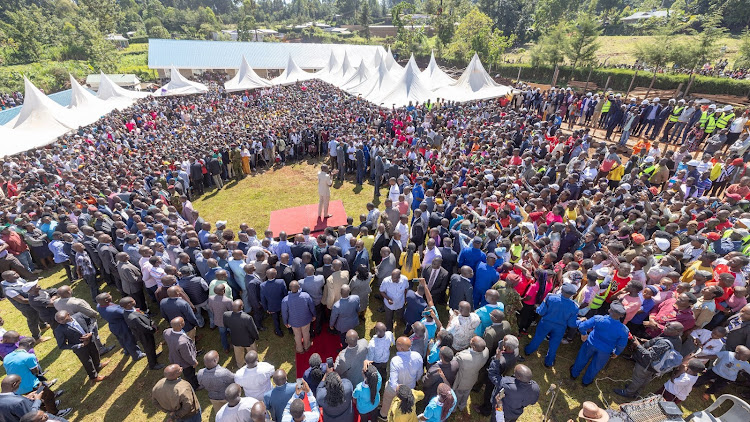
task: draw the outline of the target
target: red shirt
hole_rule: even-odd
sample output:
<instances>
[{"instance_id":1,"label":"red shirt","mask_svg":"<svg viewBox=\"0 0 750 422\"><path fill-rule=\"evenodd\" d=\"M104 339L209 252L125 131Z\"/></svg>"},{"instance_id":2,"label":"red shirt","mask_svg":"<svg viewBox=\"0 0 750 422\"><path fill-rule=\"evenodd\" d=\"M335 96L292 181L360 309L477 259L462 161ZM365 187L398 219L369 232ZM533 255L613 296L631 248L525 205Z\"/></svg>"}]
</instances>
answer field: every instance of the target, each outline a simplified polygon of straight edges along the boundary
<instances>
[{"instance_id":1,"label":"red shirt","mask_svg":"<svg viewBox=\"0 0 750 422\"><path fill-rule=\"evenodd\" d=\"M695 319L691 308L687 308L682 310L678 310L675 304L676 302L676 298L671 298L664 301L657 306L656 310L653 314L651 319L657 324L658 328L648 328L647 332L651 338L661 335L666 324L673 321L680 322L686 331L692 329L695 325Z\"/></svg>"},{"instance_id":2,"label":"red shirt","mask_svg":"<svg viewBox=\"0 0 750 422\"><path fill-rule=\"evenodd\" d=\"M632 279L632 275L625 278L619 276L617 270L615 270L611 283L615 283L614 286L610 291L606 300L607 303L611 303L614 299L614 295L624 288Z\"/></svg>"},{"instance_id":3,"label":"red shirt","mask_svg":"<svg viewBox=\"0 0 750 422\"><path fill-rule=\"evenodd\" d=\"M28 247L24 240L21 238L19 234L12 230L10 230L10 234L0 236L4 242L8 244L8 250L12 255L16 256L28 250Z\"/></svg>"}]
</instances>

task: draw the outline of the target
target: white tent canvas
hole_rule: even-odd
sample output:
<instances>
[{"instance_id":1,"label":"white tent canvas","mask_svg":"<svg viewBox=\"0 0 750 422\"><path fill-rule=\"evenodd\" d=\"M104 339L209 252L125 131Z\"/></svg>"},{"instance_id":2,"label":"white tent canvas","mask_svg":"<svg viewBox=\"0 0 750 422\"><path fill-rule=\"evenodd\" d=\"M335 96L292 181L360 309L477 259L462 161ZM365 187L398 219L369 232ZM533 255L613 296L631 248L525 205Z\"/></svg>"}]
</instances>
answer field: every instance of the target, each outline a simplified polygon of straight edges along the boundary
<instances>
[{"instance_id":1,"label":"white tent canvas","mask_svg":"<svg viewBox=\"0 0 750 422\"><path fill-rule=\"evenodd\" d=\"M351 87L354 87L365 82L372 74L368 67L365 63L364 59L362 59L359 66L354 74L351 76L340 85L340 88L346 91Z\"/></svg>"},{"instance_id":2,"label":"white tent canvas","mask_svg":"<svg viewBox=\"0 0 750 422\"><path fill-rule=\"evenodd\" d=\"M393 56L390 47L390 45L385 56L384 60L389 71L398 71L403 70L403 66L402 68L396 61Z\"/></svg>"},{"instance_id":3,"label":"white tent canvas","mask_svg":"<svg viewBox=\"0 0 750 422\"><path fill-rule=\"evenodd\" d=\"M406 106L411 102L415 104L423 102L429 99L434 99L435 95L432 91L423 84L420 77L421 73L415 61L410 60L399 79L393 85L390 90L382 90L377 94L369 95L365 98L376 104L381 104L385 107L390 107L394 105L397 107Z\"/></svg>"},{"instance_id":4,"label":"white tent canvas","mask_svg":"<svg viewBox=\"0 0 750 422\"><path fill-rule=\"evenodd\" d=\"M75 115L78 120L78 125L87 125L94 122L107 113L114 109L113 104L100 99L95 96L84 88L70 75L71 89L71 101L68 107Z\"/></svg>"},{"instance_id":5,"label":"white tent canvas","mask_svg":"<svg viewBox=\"0 0 750 422\"><path fill-rule=\"evenodd\" d=\"M278 77L274 78L270 81L272 85L289 85L294 84L300 81L304 81L312 79L316 77L314 73L310 73L303 70L299 67L290 55L288 60L287 67Z\"/></svg>"},{"instance_id":6,"label":"white tent canvas","mask_svg":"<svg viewBox=\"0 0 750 422\"><path fill-rule=\"evenodd\" d=\"M477 54L475 54L471 61L455 84L449 85L435 90L439 97L444 98L453 99L457 101L469 101L499 97L506 95L511 92L512 88L508 86L500 85L494 81L484 68Z\"/></svg>"},{"instance_id":7,"label":"white tent canvas","mask_svg":"<svg viewBox=\"0 0 750 422\"><path fill-rule=\"evenodd\" d=\"M114 83L109 77L102 72L100 75L100 82L97 94L98 99L107 100L116 98L121 99L131 99L133 100L147 97L152 94L146 92L142 92L127 90Z\"/></svg>"},{"instance_id":8,"label":"white tent canvas","mask_svg":"<svg viewBox=\"0 0 750 422\"><path fill-rule=\"evenodd\" d=\"M350 87L346 90L353 95L360 95L369 100L371 96L376 96L383 90L389 90L397 81L388 70L384 61L381 62L375 72L368 78L359 84Z\"/></svg>"},{"instance_id":9,"label":"white tent canvas","mask_svg":"<svg viewBox=\"0 0 750 422\"><path fill-rule=\"evenodd\" d=\"M338 69L339 69L341 65L335 55L333 49L330 54L328 62L325 67L314 73L315 77L319 79L328 82L330 75Z\"/></svg>"},{"instance_id":10,"label":"white tent canvas","mask_svg":"<svg viewBox=\"0 0 750 422\"><path fill-rule=\"evenodd\" d=\"M426 69L420 74L422 81L426 87L432 90L453 84L457 81L451 77L438 66L435 59L434 53L432 51L430 61Z\"/></svg>"},{"instance_id":11,"label":"white tent canvas","mask_svg":"<svg viewBox=\"0 0 750 422\"><path fill-rule=\"evenodd\" d=\"M171 96L182 95L199 94L208 92L208 88L204 84L188 80L188 79L181 75L173 65L170 70L170 82L162 87L157 93L157 95L164 96Z\"/></svg>"},{"instance_id":12,"label":"white tent canvas","mask_svg":"<svg viewBox=\"0 0 750 422\"><path fill-rule=\"evenodd\" d=\"M260 77L251 67L244 56L243 56L241 65L237 74L231 79L224 84L226 91L231 92L242 91L266 87L270 86L270 82Z\"/></svg>"},{"instance_id":13,"label":"white tent canvas","mask_svg":"<svg viewBox=\"0 0 750 422\"><path fill-rule=\"evenodd\" d=\"M332 72L330 74L327 78L328 82L336 86L341 86L341 84L349 79L356 71L356 70L349 61L348 55L346 51L340 67Z\"/></svg>"}]
</instances>

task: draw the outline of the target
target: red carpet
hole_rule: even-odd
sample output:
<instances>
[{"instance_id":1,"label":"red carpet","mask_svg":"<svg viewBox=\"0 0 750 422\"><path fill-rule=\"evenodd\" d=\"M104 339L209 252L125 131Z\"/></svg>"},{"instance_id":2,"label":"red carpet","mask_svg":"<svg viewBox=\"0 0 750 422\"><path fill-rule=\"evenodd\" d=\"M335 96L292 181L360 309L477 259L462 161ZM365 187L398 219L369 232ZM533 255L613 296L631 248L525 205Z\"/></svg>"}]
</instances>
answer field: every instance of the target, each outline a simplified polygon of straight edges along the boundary
<instances>
[{"instance_id":1,"label":"red carpet","mask_svg":"<svg viewBox=\"0 0 750 422\"><path fill-rule=\"evenodd\" d=\"M318 353L324 363L329 356L335 360L339 352L340 340L338 336L329 333L326 327L324 327L321 334L313 338L311 347L305 354L295 354L296 377L299 378L303 377L305 371L309 366L309 357L314 353Z\"/></svg>"},{"instance_id":2,"label":"red carpet","mask_svg":"<svg viewBox=\"0 0 750 422\"><path fill-rule=\"evenodd\" d=\"M318 208L318 203L303 206L272 211L270 215L269 229L277 236L279 232L284 231L290 236L295 234L302 233L303 227L309 227L314 235L323 231L327 227L333 227L342 225L346 225L347 216L341 199L329 202L329 213L333 217L323 220L318 220L317 216Z\"/></svg>"}]
</instances>

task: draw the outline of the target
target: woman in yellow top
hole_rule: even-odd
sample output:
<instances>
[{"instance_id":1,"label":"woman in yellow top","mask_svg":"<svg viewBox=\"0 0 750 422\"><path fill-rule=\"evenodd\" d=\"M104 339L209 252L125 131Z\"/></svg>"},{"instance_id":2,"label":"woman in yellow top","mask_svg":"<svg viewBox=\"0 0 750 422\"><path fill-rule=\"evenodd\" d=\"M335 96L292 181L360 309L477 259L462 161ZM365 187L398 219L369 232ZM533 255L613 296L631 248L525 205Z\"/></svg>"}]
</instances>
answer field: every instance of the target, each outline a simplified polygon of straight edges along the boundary
<instances>
[{"instance_id":1,"label":"woman in yellow top","mask_svg":"<svg viewBox=\"0 0 750 422\"><path fill-rule=\"evenodd\" d=\"M418 422L417 412L415 403L423 399L425 395L422 391L414 390L405 385L399 385L397 389L397 395L393 400L390 409L389 409L387 421L390 422Z\"/></svg>"},{"instance_id":2,"label":"woman in yellow top","mask_svg":"<svg viewBox=\"0 0 750 422\"><path fill-rule=\"evenodd\" d=\"M407 245L407 250L402 253L400 257L399 264L401 268L401 274L409 279L414 279L419 278L418 271L421 265L419 253L416 252L416 245L411 242Z\"/></svg>"},{"instance_id":3,"label":"woman in yellow top","mask_svg":"<svg viewBox=\"0 0 750 422\"><path fill-rule=\"evenodd\" d=\"M615 163L611 170L607 174L607 178L609 182L609 187L614 190L620 183L624 175L624 170L625 170L624 166L620 163Z\"/></svg>"}]
</instances>

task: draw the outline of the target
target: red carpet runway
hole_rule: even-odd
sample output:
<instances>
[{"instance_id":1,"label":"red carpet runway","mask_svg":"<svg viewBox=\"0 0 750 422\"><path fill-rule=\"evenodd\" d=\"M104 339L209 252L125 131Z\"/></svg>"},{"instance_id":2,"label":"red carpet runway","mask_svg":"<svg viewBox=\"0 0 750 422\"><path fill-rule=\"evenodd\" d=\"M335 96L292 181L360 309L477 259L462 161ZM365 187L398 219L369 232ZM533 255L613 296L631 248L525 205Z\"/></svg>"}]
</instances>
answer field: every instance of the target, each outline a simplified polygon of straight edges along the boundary
<instances>
[{"instance_id":1,"label":"red carpet runway","mask_svg":"<svg viewBox=\"0 0 750 422\"><path fill-rule=\"evenodd\" d=\"M318 353L324 363L329 356L335 360L339 351L340 341L339 336L329 333L327 327L324 327L320 335L313 338L311 347L305 354L295 354L295 359L296 377L301 378L304 374L305 370L309 367L308 361L310 356L314 353Z\"/></svg>"},{"instance_id":2,"label":"red carpet runway","mask_svg":"<svg viewBox=\"0 0 750 422\"><path fill-rule=\"evenodd\" d=\"M333 215L332 217L324 220L317 219L318 203L313 204L273 211L270 214L269 230L273 231L275 237L282 231L286 232L289 236L300 233L304 227L309 227L314 235L323 231L327 227L334 227L342 225L346 225L347 216L341 199L329 202L329 214Z\"/></svg>"}]
</instances>

